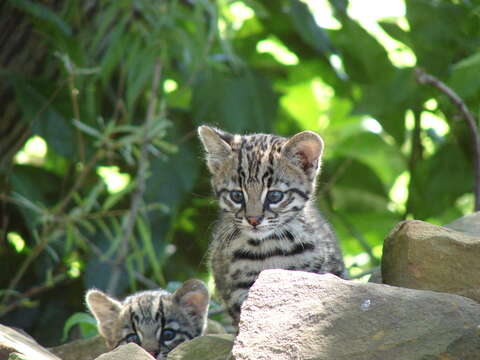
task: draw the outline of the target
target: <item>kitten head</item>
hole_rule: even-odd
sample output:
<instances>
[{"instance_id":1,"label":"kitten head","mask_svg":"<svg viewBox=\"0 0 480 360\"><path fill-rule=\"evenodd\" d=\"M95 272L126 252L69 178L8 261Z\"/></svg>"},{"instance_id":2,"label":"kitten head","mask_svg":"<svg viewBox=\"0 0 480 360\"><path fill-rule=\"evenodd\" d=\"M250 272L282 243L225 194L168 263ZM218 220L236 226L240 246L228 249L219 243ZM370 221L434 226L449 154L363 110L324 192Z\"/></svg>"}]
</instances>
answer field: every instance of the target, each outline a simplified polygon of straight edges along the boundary
<instances>
[{"instance_id":1,"label":"kitten head","mask_svg":"<svg viewBox=\"0 0 480 360\"><path fill-rule=\"evenodd\" d=\"M199 126L198 133L206 152L207 165L212 175L212 185L224 215L229 218L238 229L252 237L263 238L275 232L280 233L282 225L286 224L302 211L314 193L316 176L320 168L321 157L324 145L320 136L310 131L301 132L288 139L274 135L256 134L243 136L230 134L218 129L206 126Z\"/></svg>"},{"instance_id":2,"label":"kitten head","mask_svg":"<svg viewBox=\"0 0 480 360\"><path fill-rule=\"evenodd\" d=\"M112 349L120 345L132 342L136 343L158 359L166 359L167 354L174 348L181 343L203 334L207 321L207 313L209 301L209 294L203 282L194 279L187 281L177 290L172 294L163 290L137 292L121 302L98 290L89 290L86 295L87 306L97 321L99 332L106 340L108 347Z\"/></svg>"}]
</instances>

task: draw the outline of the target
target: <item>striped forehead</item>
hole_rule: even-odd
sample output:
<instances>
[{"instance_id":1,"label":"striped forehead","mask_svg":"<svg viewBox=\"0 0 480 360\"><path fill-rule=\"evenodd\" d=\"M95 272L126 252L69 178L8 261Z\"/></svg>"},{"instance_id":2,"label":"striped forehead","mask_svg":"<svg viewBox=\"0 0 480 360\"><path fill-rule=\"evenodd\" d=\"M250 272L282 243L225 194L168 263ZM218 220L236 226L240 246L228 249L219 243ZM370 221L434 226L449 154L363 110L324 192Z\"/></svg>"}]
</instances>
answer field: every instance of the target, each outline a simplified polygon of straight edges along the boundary
<instances>
[{"instance_id":1,"label":"striped forehead","mask_svg":"<svg viewBox=\"0 0 480 360\"><path fill-rule=\"evenodd\" d=\"M258 134L254 135L236 137L233 149L237 155L237 172L242 182L251 183L261 182L264 175L268 173L272 173L278 157L281 147L285 140L283 138L270 135Z\"/></svg>"},{"instance_id":2,"label":"striped forehead","mask_svg":"<svg viewBox=\"0 0 480 360\"><path fill-rule=\"evenodd\" d=\"M157 313L161 310L161 301L163 294L159 292L153 293L146 293L139 295L137 295L135 301L130 302L130 313L138 315L139 321L141 323L146 323L155 322L158 317Z\"/></svg>"}]
</instances>

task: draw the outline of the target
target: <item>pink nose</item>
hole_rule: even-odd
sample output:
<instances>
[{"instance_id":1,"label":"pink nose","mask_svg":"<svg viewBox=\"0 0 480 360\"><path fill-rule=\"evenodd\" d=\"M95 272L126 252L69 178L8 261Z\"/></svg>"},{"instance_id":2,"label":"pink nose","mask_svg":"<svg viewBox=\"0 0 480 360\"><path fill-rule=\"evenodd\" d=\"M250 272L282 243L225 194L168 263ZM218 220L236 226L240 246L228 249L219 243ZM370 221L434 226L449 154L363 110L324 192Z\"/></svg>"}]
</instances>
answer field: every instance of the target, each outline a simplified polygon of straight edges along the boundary
<instances>
[{"instance_id":1,"label":"pink nose","mask_svg":"<svg viewBox=\"0 0 480 360\"><path fill-rule=\"evenodd\" d=\"M247 216L246 218L249 224L255 227L260 224L263 219L263 217L261 216Z\"/></svg>"}]
</instances>

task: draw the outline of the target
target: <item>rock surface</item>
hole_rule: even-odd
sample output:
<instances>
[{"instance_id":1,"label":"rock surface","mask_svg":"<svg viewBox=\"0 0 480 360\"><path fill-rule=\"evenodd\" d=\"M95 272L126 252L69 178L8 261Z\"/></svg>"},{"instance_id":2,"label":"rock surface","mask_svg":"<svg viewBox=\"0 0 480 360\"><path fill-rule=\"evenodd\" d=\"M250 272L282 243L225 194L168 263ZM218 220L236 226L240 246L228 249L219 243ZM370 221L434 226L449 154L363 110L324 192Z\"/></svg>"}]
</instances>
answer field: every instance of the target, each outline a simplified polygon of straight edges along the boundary
<instances>
[{"instance_id":1,"label":"rock surface","mask_svg":"<svg viewBox=\"0 0 480 360\"><path fill-rule=\"evenodd\" d=\"M2 355L6 356L9 353L14 352L22 354L22 359L35 360L62 360L40 345L33 339L29 336L22 333L12 328L0 324L0 348L2 351Z\"/></svg>"},{"instance_id":2,"label":"rock surface","mask_svg":"<svg viewBox=\"0 0 480 360\"><path fill-rule=\"evenodd\" d=\"M276 270L267 270L262 272L250 291L247 299L243 305L238 334L232 351L234 359L243 360L283 359L352 360L478 360L480 352L480 303L455 295L393 287L387 285L346 281L329 274L321 275L296 271Z\"/></svg>"},{"instance_id":3,"label":"rock surface","mask_svg":"<svg viewBox=\"0 0 480 360\"><path fill-rule=\"evenodd\" d=\"M469 227L464 224L476 219L480 222L480 215L478 214L468 219L463 218L449 225L463 231L461 232L445 227L433 225L422 221L412 220L401 222L395 227L385 240L383 251L382 266L382 277L385 284L415 289L423 289L458 294L480 302L480 232L476 237L472 235L474 227ZM471 233L467 232L468 228Z\"/></svg>"},{"instance_id":4,"label":"rock surface","mask_svg":"<svg viewBox=\"0 0 480 360\"><path fill-rule=\"evenodd\" d=\"M168 354L168 360L225 360L229 358L233 344L233 335L224 334L222 335L210 335L202 336L181 344Z\"/></svg>"},{"instance_id":5,"label":"rock surface","mask_svg":"<svg viewBox=\"0 0 480 360\"><path fill-rule=\"evenodd\" d=\"M476 213L465 216L454 221L444 226L449 228L460 232L464 232L473 236L480 236L480 212L476 212Z\"/></svg>"},{"instance_id":6,"label":"rock surface","mask_svg":"<svg viewBox=\"0 0 480 360\"><path fill-rule=\"evenodd\" d=\"M102 360L153 360L154 358L149 354L145 350L139 346L133 343L128 344L119 346L113 350L98 357L95 359Z\"/></svg>"},{"instance_id":7,"label":"rock surface","mask_svg":"<svg viewBox=\"0 0 480 360\"><path fill-rule=\"evenodd\" d=\"M207 326L205 333L206 335L219 334L226 334L226 331L224 327L218 322L214 320L208 319Z\"/></svg>"},{"instance_id":8,"label":"rock surface","mask_svg":"<svg viewBox=\"0 0 480 360\"><path fill-rule=\"evenodd\" d=\"M87 339L83 339L74 341L49 349L51 352L59 357L63 360L93 360L102 354L108 351L104 339L99 335L92 338Z\"/></svg>"}]
</instances>

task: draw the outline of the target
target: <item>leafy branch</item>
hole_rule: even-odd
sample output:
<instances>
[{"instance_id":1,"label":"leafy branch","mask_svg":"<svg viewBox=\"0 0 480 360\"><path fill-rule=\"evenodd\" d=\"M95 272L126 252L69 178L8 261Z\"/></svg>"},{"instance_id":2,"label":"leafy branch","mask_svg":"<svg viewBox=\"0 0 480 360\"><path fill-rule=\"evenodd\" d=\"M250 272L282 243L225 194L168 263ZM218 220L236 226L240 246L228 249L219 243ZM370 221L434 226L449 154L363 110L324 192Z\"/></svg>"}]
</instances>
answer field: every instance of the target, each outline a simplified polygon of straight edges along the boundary
<instances>
[{"instance_id":1,"label":"leafy branch","mask_svg":"<svg viewBox=\"0 0 480 360\"><path fill-rule=\"evenodd\" d=\"M149 134L155 120L155 115L157 104L157 94L160 81L162 66L161 61L157 59L154 72L151 89L151 97L143 130L143 142L141 146L138 164L136 186L132 196L131 203L130 212L123 223L122 230L123 235L120 241L120 247L114 264L115 266L107 287L107 293L115 294L121 273L121 269L119 265L123 263L128 253L128 243L134 229L135 222L145 190L145 185L147 176L148 162L148 158Z\"/></svg>"},{"instance_id":2,"label":"leafy branch","mask_svg":"<svg viewBox=\"0 0 480 360\"><path fill-rule=\"evenodd\" d=\"M440 80L434 76L425 72L425 71L419 68L414 69L417 82L421 84L427 84L436 88L446 95L452 104L457 107L460 113L465 120L469 129L472 140L473 148L473 158L475 173L475 183L474 187L475 205L475 211L480 211L480 139L477 128L476 119L460 96L452 89Z\"/></svg>"}]
</instances>

